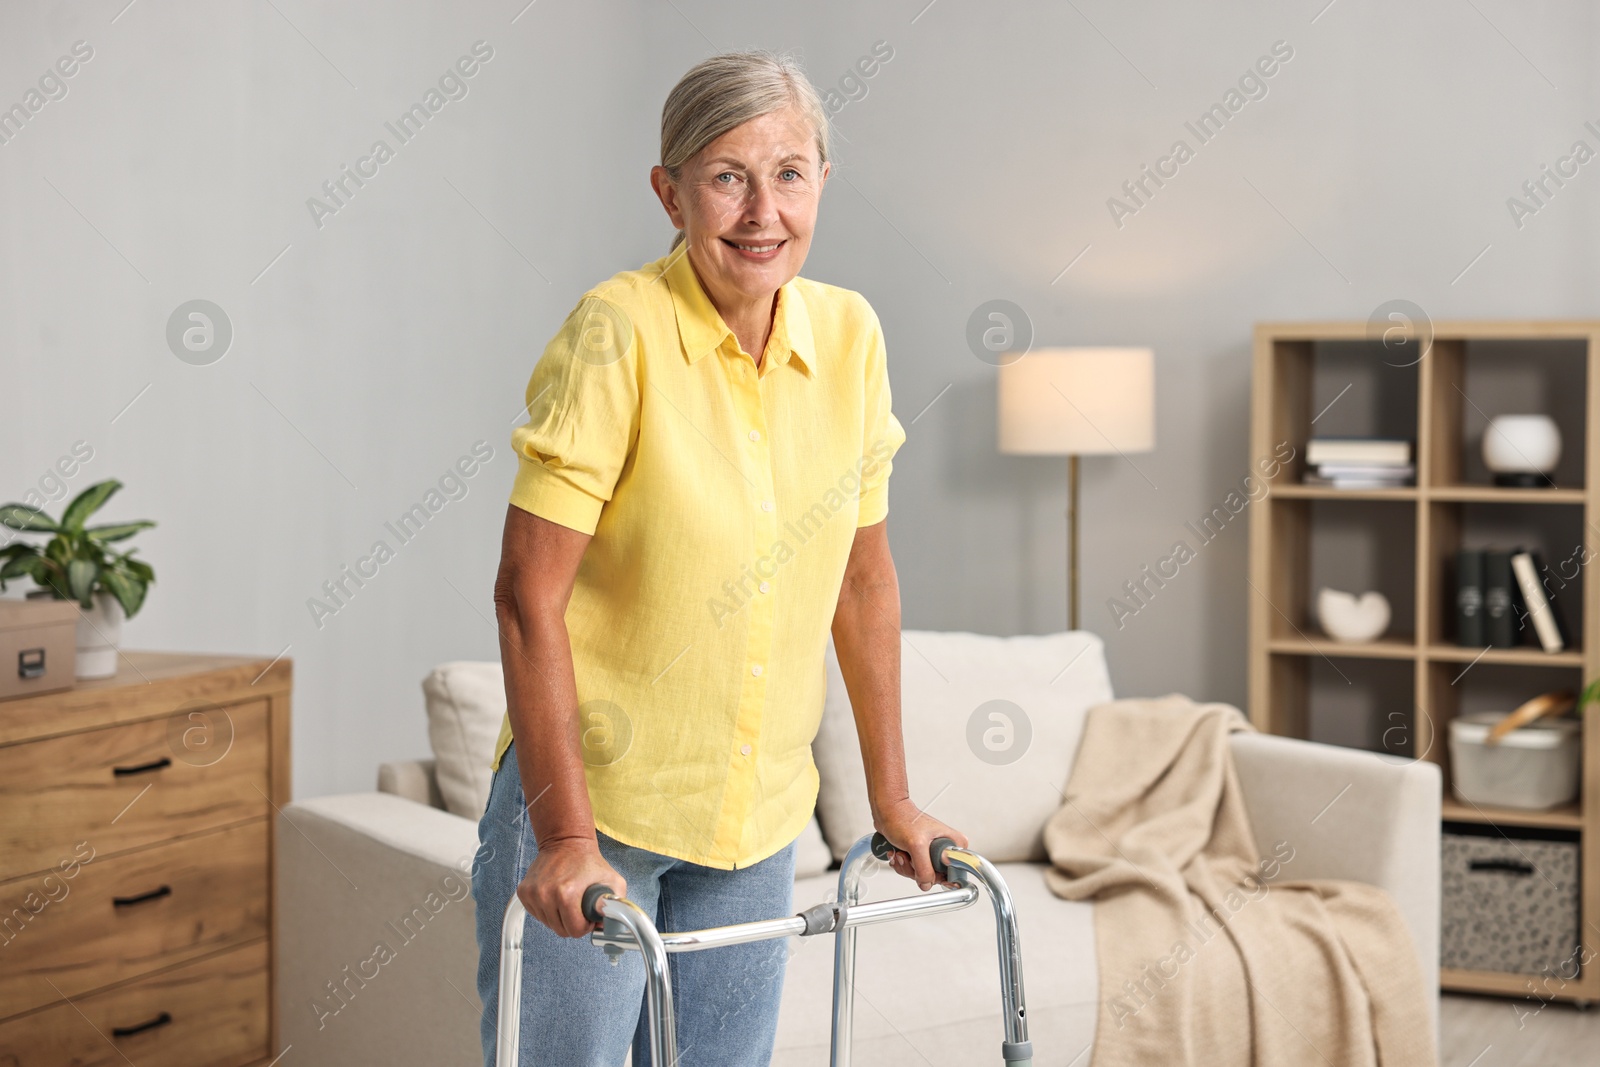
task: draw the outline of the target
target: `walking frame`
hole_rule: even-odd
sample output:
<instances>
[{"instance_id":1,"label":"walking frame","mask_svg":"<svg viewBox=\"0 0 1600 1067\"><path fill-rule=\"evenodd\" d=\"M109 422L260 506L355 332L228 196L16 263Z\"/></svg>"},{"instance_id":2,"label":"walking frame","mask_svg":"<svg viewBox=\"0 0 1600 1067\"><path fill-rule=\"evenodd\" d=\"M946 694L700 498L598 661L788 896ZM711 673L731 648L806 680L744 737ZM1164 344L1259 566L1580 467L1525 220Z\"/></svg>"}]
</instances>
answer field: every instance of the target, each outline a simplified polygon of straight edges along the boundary
<instances>
[{"instance_id":1,"label":"walking frame","mask_svg":"<svg viewBox=\"0 0 1600 1067\"><path fill-rule=\"evenodd\" d=\"M977 899L979 885L987 890L995 913L1004 1032L1000 1055L1006 1067L1032 1067L1032 1047L1028 1036L1018 924L1009 890L993 863L943 836L930 843L930 858L939 881L956 883L957 888L939 887L920 895L859 904L862 870L869 854L885 861L895 849L880 832L859 839L848 851L839 873L837 901L818 904L790 917L750 922L681 933L660 933L641 907L599 883L588 887L583 898L584 917L604 925L589 936L592 943L602 947L615 966L624 950L639 950L644 960L653 1067L678 1067L672 993L666 953L696 951L769 939L835 933L831 1067L850 1067L855 968L855 934L860 926L965 908ZM519 1060L523 942L527 913L518 895L513 891L504 916L499 973L497 1067L517 1067Z\"/></svg>"}]
</instances>

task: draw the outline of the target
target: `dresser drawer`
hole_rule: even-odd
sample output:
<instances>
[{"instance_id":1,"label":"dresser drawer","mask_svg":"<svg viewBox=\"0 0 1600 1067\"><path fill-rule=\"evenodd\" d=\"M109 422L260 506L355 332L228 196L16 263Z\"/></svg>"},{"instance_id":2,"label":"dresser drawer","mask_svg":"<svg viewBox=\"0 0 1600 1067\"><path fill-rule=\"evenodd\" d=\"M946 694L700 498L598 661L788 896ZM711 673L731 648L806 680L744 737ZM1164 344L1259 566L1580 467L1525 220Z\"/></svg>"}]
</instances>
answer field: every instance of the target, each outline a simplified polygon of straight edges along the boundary
<instances>
[{"instance_id":1,"label":"dresser drawer","mask_svg":"<svg viewBox=\"0 0 1600 1067\"><path fill-rule=\"evenodd\" d=\"M112 857L93 856L88 862L0 885L0 1018L15 1015L224 948L265 937L268 932L268 820L257 821Z\"/></svg>"},{"instance_id":2,"label":"dresser drawer","mask_svg":"<svg viewBox=\"0 0 1600 1067\"><path fill-rule=\"evenodd\" d=\"M119 987L0 1023L0 1067L175 1067L240 1067L265 1059L268 1054L268 950L266 941L259 941Z\"/></svg>"},{"instance_id":3,"label":"dresser drawer","mask_svg":"<svg viewBox=\"0 0 1600 1067\"><path fill-rule=\"evenodd\" d=\"M0 881L46 870L72 855L76 842L87 841L97 857L268 814L268 701L259 700L206 711L204 721L179 710L172 716L0 747Z\"/></svg>"}]
</instances>

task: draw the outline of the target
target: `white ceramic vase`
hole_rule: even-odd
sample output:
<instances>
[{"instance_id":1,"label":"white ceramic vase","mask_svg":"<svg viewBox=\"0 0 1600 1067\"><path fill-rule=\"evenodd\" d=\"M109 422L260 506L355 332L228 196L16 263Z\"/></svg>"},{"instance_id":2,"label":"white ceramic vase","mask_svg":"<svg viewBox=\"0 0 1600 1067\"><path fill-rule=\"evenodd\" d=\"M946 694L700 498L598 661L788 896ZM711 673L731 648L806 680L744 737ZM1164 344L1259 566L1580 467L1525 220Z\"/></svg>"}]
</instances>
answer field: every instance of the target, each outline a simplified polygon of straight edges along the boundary
<instances>
[{"instance_id":1,"label":"white ceramic vase","mask_svg":"<svg viewBox=\"0 0 1600 1067\"><path fill-rule=\"evenodd\" d=\"M1340 642L1361 643L1374 640L1386 632L1391 618L1391 606L1385 595L1371 590L1358 597L1353 594L1327 588L1319 590L1316 602L1318 621L1329 636Z\"/></svg>"},{"instance_id":2,"label":"white ceramic vase","mask_svg":"<svg viewBox=\"0 0 1600 1067\"><path fill-rule=\"evenodd\" d=\"M110 677L116 674L118 656L124 613L120 602L109 593L101 591L93 594L94 608L87 610L80 608L80 615L76 628L76 664L75 677L80 680Z\"/></svg>"},{"instance_id":3,"label":"white ceramic vase","mask_svg":"<svg viewBox=\"0 0 1600 1067\"><path fill-rule=\"evenodd\" d=\"M1548 476L1559 462L1562 450L1562 440L1559 428L1550 417L1543 415L1503 415L1491 419L1483 439L1483 458L1486 466L1495 476L1496 483L1504 485L1537 486L1549 484Z\"/></svg>"}]
</instances>

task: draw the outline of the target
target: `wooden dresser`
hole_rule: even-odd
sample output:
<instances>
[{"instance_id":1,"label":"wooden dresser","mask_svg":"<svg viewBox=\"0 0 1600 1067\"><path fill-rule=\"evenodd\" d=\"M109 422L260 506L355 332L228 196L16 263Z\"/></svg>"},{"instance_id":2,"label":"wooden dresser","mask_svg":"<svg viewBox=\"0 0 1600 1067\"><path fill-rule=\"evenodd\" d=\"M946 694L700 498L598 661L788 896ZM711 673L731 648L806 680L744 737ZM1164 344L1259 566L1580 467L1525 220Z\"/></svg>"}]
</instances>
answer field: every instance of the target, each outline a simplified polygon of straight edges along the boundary
<instances>
[{"instance_id":1,"label":"wooden dresser","mask_svg":"<svg viewBox=\"0 0 1600 1067\"><path fill-rule=\"evenodd\" d=\"M0 702L0 1067L252 1067L272 1060L275 812L290 800L289 720L292 670L288 659L127 652L114 678L79 683L74 690Z\"/></svg>"}]
</instances>

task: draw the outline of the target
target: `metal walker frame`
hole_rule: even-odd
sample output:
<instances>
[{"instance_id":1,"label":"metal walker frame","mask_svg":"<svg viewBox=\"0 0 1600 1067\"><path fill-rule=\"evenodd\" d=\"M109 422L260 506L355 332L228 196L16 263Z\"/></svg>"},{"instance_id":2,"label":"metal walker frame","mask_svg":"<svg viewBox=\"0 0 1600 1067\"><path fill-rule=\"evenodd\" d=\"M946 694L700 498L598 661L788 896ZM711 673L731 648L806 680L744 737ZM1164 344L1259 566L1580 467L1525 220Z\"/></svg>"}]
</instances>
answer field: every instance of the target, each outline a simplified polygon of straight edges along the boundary
<instances>
[{"instance_id":1,"label":"metal walker frame","mask_svg":"<svg viewBox=\"0 0 1600 1067\"><path fill-rule=\"evenodd\" d=\"M598 883L586 889L582 912L590 921L604 924L589 936L616 964L625 950L638 950L644 959L652 1060L655 1067L677 1067L676 1033L667 953L696 951L755 941L835 933L831 1067L850 1067L855 973L855 934L860 926L964 908L976 901L980 884L988 893L995 913L1004 1034L1000 1053L1006 1067L1032 1067L1032 1047L1028 1036L1018 924L1009 890L996 868L980 855L943 836L930 843L930 858L939 880L957 883L958 888L937 887L919 896L859 904L862 871L869 855L885 861L895 849L882 834L874 833L853 843L839 871L837 902L823 902L793 916L679 933L658 933L651 918L636 904ZM518 895L513 891L503 921L499 975L497 1067L517 1067L519 1060L523 942L527 913Z\"/></svg>"}]
</instances>

